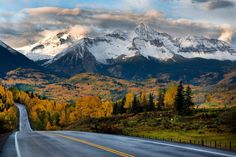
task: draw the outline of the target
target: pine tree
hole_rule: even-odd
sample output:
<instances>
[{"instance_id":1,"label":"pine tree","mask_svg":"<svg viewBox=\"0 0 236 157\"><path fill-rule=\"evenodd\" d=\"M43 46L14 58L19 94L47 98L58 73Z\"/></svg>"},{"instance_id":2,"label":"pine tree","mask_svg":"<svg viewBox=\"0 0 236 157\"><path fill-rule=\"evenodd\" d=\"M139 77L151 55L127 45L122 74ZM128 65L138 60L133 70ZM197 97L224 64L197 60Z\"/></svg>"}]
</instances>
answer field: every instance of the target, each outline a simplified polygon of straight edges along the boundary
<instances>
[{"instance_id":1,"label":"pine tree","mask_svg":"<svg viewBox=\"0 0 236 157\"><path fill-rule=\"evenodd\" d=\"M126 99L124 97L121 102L118 104L119 110L120 112L118 113L125 113L126 111L124 107Z\"/></svg>"},{"instance_id":2,"label":"pine tree","mask_svg":"<svg viewBox=\"0 0 236 157\"><path fill-rule=\"evenodd\" d=\"M118 114L119 110L118 112L118 103L116 101L113 106L113 113L114 115Z\"/></svg>"},{"instance_id":3,"label":"pine tree","mask_svg":"<svg viewBox=\"0 0 236 157\"><path fill-rule=\"evenodd\" d=\"M148 111L154 111L155 107L153 94L150 93L149 96Z\"/></svg>"},{"instance_id":4,"label":"pine tree","mask_svg":"<svg viewBox=\"0 0 236 157\"><path fill-rule=\"evenodd\" d=\"M140 111L139 108L139 102L136 95L134 95L134 96L131 108L131 113L138 113Z\"/></svg>"},{"instance_id":5,"label":"pine tree","mask_svg":"<svg viewBox=\"0 0 236 157\"><path fill-rule=\"evenodd\" d=\"M192 100L192 91L190 86L187 86L187 87L184 97L185 95L184 110L185 114L189 114L191 112L191 108L192 108L194 104Z\"/></svg>"},{"instance_id":6,"label":"pine tree","mask_svg":"<svg viewBox=\"0 0 236 157\"><path fill-rule=\"evenodd\" d=\"M144 93L140 93L139 99L140 105L140 110L144 112L148 111L147 110L148 102L147 98L146 93L142 92Z\"/></svg>"},{"instance_id":7,"label":"pine tree","mask_svg":"<svg viewBox=\"0 0 236 157\"><path fill-rule=\"evenodd\" d=\"M165 105L164 101L165 93L165 89L160 89L159 91L158 102L157 107L158 105L158 110L162 110L163 109Z\"/></svg>"},{"instance_id":8,"label":"pine tree","mask_svg":"<svg viewBox=\"0 0 236 157\"><path fill-rule=\"evenodd\" d=\"M125 99L124 97L123 99L115 103L114 102L113 109L113 113L114 115L119 114L125 113L127 111L124 109Z\"/></svg>"},{"instance_id":9,"label":"pine tree","mask_svg":"<svg viewBox=\"0 0 236 157\"><path fill-rule=\"evenodd\" d=\"M174 104L176 113L179 114L183 114L184 110L184 102L185 104L184 97L184 90L182 81L181 80L178 86L177 93L175 97L175 102Z\"/></svg>"}]
</instances>

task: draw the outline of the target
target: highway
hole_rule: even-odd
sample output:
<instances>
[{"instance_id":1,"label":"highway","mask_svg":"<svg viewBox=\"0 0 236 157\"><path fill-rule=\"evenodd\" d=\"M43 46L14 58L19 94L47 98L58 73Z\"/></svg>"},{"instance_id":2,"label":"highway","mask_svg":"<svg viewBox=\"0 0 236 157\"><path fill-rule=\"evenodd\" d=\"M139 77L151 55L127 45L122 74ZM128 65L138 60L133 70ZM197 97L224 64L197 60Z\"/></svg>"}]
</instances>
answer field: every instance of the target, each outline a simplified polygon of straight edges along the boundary
<instances>
[{"instance_id":1,"label":"highway","mask_svg":"<svg viewBox=\"0 0 236 157\"><path fill-rule=\"evenodd\" d=\"M113 135L93 133L82 132L72 131L33 131L30 126L28 118L27 112L24 106L20 104L16 104L19 110L20 115L19 126L19 130L11 135L6 142L0 155L2 157L120 157L135 157L133 156L142 157L236 157L236 153L234 152L220 150L198 146L183 144L159 141L132 137Z\"/></svg>"}]
</instances>

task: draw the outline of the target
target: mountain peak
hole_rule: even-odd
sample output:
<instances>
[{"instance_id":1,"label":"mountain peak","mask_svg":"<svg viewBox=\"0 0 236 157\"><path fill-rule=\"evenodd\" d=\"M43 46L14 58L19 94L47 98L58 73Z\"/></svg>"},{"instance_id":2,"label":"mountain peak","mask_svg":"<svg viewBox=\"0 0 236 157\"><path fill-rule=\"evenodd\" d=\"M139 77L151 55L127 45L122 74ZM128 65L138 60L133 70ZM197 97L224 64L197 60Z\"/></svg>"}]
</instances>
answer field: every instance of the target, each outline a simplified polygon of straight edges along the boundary
<instances>
[{"instance_id":1,"label":"mountain peak","mask_svg":"<svg viewBox=\"0 0 236 157\"><path fill-rule=\"evenodd\" d=\"M72 36L71 34L66 31L61 31L63 32L59 32L56 34L48 36L43 39L32 45L27 46L20 48L16 49L25 55L29 58L35 61L39 60L50 59L51 59L66 48L73 44L77 39Z\"/></svg>"},{"instance_id":2,"label":"mountain peak","mask_svg":"<svg viewBox=\"0 0 236 157\"><path fill-rule=\"evenodd\" d=\"M155 37L158 33L156 30L151 27L148 26L143 23L140 24L136 27L134 32L141 38L147 39L151 40L149 39L154 39Z\"/></svg>"}]
</instances>

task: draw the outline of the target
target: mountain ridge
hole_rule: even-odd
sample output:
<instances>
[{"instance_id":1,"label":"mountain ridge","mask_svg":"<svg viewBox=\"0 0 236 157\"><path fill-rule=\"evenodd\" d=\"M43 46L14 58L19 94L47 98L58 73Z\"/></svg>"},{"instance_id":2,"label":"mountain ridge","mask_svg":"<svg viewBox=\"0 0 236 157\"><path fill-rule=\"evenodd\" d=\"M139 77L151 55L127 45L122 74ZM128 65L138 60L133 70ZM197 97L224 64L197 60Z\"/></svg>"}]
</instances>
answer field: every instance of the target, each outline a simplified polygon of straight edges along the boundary
<instances>
[{"instance_id":1,"label":"mountain ridge","mask_svg":"<svg viewBox=\"0 0 236 157\"><path fill-rule=\"evenodd\" d=\"M178 38L173 37L166 33L159 32L153 28L152 28L142 23L133 30L134 31L128 32L117 30L112 32L101 36L90 38L92 37L74 38L69 34L65 32L58 33L57 35L47 38L30 47L29 53L26 53L27 49L25 46L23 53L31 59L34 50L37 55L38 53L37 48L42 48L42 54L44 55L48 53L51 56L42 59L49 59L54 60L63 54L69 49L85 43L87 44L87 48L89 51L96 59L99 63L107 64L107 60L119 58L123 55L123 59L135 56L136 54L140 54L147 58L150 57L165 61L169 59L172 59L175 55L179 55L185 58L203 58L207 59L228 60L236 60L236 50L231 47L228 43L215 39L209 39L205 37L189 36ZM45 49L45 50L50 52L43 52L45 48L45 40L48 47L54 47L54 49ZM56 44L60 45L58 47L52 46ZM38 59L32 59L35 60L39 60L40 56ZM39 43L44 43L40 45Z\"/></svg>"},{"instance_id":2,"label":"mountain ridge","mask_svg":"<svg viewBox=\"0 0 236 157\"><path fill-rule=\"evenodd\" d=\"M2 77L9 71L20 67L25 68L39 68L35 63L20 53L10 47L6 44L1 41L0 42L0 77Z\"/></svg>"}]
</instances>

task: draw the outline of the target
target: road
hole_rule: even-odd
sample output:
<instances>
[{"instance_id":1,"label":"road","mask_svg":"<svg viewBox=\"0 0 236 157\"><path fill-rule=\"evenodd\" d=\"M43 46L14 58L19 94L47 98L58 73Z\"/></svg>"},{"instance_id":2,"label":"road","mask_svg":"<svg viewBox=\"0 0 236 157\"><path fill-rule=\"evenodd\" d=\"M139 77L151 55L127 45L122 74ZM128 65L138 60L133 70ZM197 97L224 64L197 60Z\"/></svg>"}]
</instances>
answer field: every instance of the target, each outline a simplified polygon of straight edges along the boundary
<instances>
[{"instance_id":1,"label":"road","mask_svg":"<svg viewBox=\"0 0 236 157\"><path fill-rule=\"evenodd\" d=\"M135 157L133 156L142 157L236 157L236 153L220 150L197 146L167 142L160 141L156 140L151 140L133 137L122 136L92 133L71 131L33 131L30 126L28 118L27 112L24 106L20 104L16 104L19 110L20 115L19 130L11 135L4 146L2 151L0 154L1 157L120 157L118 156L127 157Z\"/></svg>"}]
</instances>

